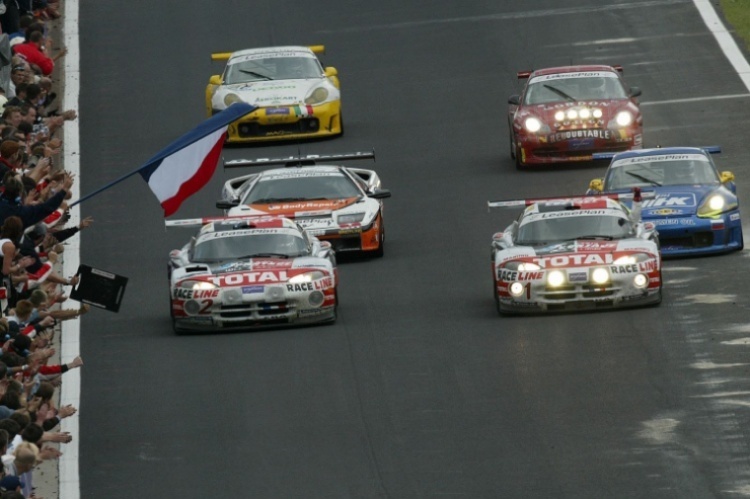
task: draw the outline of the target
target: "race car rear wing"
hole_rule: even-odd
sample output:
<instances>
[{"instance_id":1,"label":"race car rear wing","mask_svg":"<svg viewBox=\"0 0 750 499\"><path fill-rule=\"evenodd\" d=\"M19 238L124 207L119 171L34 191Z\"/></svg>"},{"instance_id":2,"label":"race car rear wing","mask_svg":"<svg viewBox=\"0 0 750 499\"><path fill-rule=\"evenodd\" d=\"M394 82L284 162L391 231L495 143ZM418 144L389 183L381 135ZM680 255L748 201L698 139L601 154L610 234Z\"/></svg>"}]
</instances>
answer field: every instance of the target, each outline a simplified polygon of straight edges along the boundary
<instances>
[{"instance_id":1,"label":"race car rear wing","mask_svg":"<svg viewBox=\"0 0 750 499\"><path fill-rule=\"evenodd\" d=\"M283 217L264 215L246 215L242 216L214 216L189 219L183 219L165 220L165 225L168 229L169 227L192 228L201 227L209 223L226 221L233 222L250 222L262 220L278 219Z\"/></svg>"},{"instance_id":2,"label":"race car rear wing","mask_svg":"<svg viewBox=\"0 0 750 499\"><path fill-rule=\"evenodd\" d=\"M527 71L518 71L517 74L517 78L520 79L528 79L531 75L533 72L533 70L529 70ZM623 67L620 65L612 65L611 67L621 74L624 72Z\"/></svg>"},{"instance_id":3,"label":"race car rear wing","mask_svg":"<svg viewBox=\"0 0 750 499\"><path fill-rule=\"evenodd\" d=\"M374 149L370 152L359 152L323 155L311 154L285 157L281 158L240 159L236 160L224 161L224 168L236 168L250 166L284 165L289 167L308 166L319 164L323 162L332 161L360 159L371 159L375 160L375 152Z\"/></svg>"},{"instance_id":4,"label":"race car rear wing","mask_svg":"<svg viewBox=\"0 0 750 499\"><path fill-rule=\"evenodd\" d=\"M610 152L604 153L593 153L593 160L600 160L611 159L618 153ZM710 154L717 154L721 153L721 146L705 146L703 147L697 147L702 150Z\"/></svg>"},{"instance_id":5,"label":"race car rear wing","mask_svg":"<svg viewBox=\"0 0 750 499\"><path fill-rule=\"evenodd\" d=\"M598 198L608 198L616 200L633 200L636 194L640 195L640 199L655 198L655 191L649 191L641 192L639 189L638 192L618 193L611 193L572 197L571 196L549 197L520 199L488 201L488 211L497 208L509 208L526 207L538 203L543 203L559 205L577 205L589 203Z\"/></svg>"},{"instance_id":6,"label":"race car rear wing","mask_svg":"<svg viewBox=\"0 0 750 499\"><path fill-rule=\"evenodd\" d=\"M215 61L219 61L228 60L231 56L233 52L224 52L220 53L211 53L211 60ZM316 54L320 54L325 53L325 45L314 45L306 47Z\"/></svg>"}]
</instances>

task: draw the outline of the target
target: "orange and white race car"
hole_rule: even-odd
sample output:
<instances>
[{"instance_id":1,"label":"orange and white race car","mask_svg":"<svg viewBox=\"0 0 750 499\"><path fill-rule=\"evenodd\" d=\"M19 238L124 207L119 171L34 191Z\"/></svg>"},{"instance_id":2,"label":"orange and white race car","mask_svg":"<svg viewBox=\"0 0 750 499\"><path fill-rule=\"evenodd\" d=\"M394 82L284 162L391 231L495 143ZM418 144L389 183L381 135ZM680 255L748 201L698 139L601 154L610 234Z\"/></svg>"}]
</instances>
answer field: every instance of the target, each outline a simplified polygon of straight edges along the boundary
<instances>
[{"instance_id":1,"label":"orange and white race car","mask_svg":"<svg viewBox=\"0 0 750 499\"><path fill-rule=\"evenodd\" d=\"M391 191L381 188L381 180L375 171L321 163L320 162L359 159L374 159L374 152L357 152L344 154L295 156L284 158L263 158L251 160L236 160L225 162L225 168L255 166L285 165L285 168L271 169L228 180L223 187L222 198L217 204L218 208L226 210L226 216L269 215L283 216L294 220L312 235L324 241L329 241L337 253L357 252L365 255L380 256L384 255L385 231L382 200L391 196Z\"/></svg>"},{"instance_id":2,"label":"orange and white race car","mask_svg":"<svg viewBox=\"0 0 750 499\"><path fill-rule=\"evenodd\" d=\"M488 202L489 208L526 207L518 218L503 231L495 234L492 239L492 266L494 298L499 313L556 312L659 304L662 298L661 259L655 225L640 219L640 191L634 194L617 194L576 198L545 198ZM634 206L632 211L617 199L632 198Z\"/></svg>"}]
</instances>

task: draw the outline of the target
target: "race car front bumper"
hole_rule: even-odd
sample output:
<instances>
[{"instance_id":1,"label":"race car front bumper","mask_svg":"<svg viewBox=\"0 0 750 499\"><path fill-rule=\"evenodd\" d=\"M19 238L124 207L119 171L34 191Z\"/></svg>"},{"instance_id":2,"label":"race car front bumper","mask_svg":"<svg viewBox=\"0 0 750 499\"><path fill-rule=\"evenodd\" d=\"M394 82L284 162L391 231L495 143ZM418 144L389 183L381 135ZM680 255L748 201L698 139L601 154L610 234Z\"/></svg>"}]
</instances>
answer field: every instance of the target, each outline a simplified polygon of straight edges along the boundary
<instances>
[{"instance_id":1,"label":"race car front bumper","mask_svg":"<svg viewBox=\"0 0 750 499\"><path fill-rule=\"evenodd\" d=\"M335 288L328 277L327 281L295 284L252 285L222 289L216 298L209 300L193 299L183 300L172 298L172 313L175 329L182 331L210 331L245 330L265 328L271 326L300 325L334 321L336 316L336 295Z\"/></svg>"},{"instance_id":2,"label":"race car front bumper","mask_svg":"<svg viewBox=\"0 0 750 499\"><path fill-rule=\"evenodd\" d=\"M227 143L239 143L260 142L336 136L343 132L341 114L341 101L335 101L316 106L305 105L260 107L228 126Z\"/></svg>"},{"instance_id":3,"label":"race car front bumper","mask_svg":"<svg viewBox=\"0 0 750 499\"><path fill-rule=\"evenodd\" d=\"M498 305L501 312L510 313L560 312L605 309L643 306L660 303L661 299L661 274L657 260L651 260L637 264L605 266L609 273L609 281L602 284L594 284L591 279L593 267L558 269L565 274L565 282L558 286L551 286L547 280L547 271L529 272L519 281L495 280ZM520 284L520 293L511 293L511 286L514 282ZM645 283L639 287L638 281Z\"/></svg>"},{"instance_id":4,"label":"race car front bumper","mask_svg":"<svg viewBox=\"0 0 750 499\"><path fill-rule=\"evenodd\" d=\"M309 225L301 218L295 219L311 234L321 240L330 242L337 253L350 253L354 252L365 253L377 252L383 244L383 225L382 213L378 213L374 220L366 225L357 224L337 225L330 219L331 226L323 228L317 219Z\"/></svg>"},{"instance_id":5,"label":"race car front bumper","mask_svg":"<svg viewBox=\"0 0 750 499\"><path fill-rule=\"evenodd\" d=\"M735 210L723 214L717 218L683 217L672 216L668 217L650 218L644 217L644 221L654 223L657 227L662 255L668 257L696 256L729 252L742 249L743 245L742 225L739 210Z\"/></svg>"},{"instance_id":6,"label":"race car front bumper","mask_svg":"<svg viewBox=\"0 0 750 499\"><path fill-rule=\"evenodd\" d=\"M525 165L563 163L582 161L592 161L594 153L621 152L642 147L642 130L639 126L614 130L572 130L548 134L534 134L525 132L517 133L515 140L518 147L516 154L518 163Z\"/></svg>"}]
</instances>

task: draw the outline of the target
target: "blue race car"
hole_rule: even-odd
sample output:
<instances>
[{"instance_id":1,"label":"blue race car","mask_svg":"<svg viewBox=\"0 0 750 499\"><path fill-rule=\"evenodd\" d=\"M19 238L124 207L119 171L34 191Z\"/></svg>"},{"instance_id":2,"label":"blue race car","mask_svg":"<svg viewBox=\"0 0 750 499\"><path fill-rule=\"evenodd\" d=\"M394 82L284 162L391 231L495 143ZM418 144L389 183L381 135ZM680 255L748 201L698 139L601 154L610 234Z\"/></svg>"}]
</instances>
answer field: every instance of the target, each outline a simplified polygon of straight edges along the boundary
<instances>
[{"instance_id":1,"label":"blue race car","mask_svg":"<svg viewBox=\"0 0 750 499\"><path fill-rule=\"evenodd\" d=\"M669 147L613 153L594 154L594 159L612 159L604 178L591 180L587 194L618 193L631 191L635 187L654 192L655 196L642 202L642 217L644 222L652 222L657 228L663 256L689 256L728 252L743 249L743 238L739 206L733 172L725 171L719 173L710 155L721 151L719 147L694 148L690 147Z\"/></svg>"}]
</instances>

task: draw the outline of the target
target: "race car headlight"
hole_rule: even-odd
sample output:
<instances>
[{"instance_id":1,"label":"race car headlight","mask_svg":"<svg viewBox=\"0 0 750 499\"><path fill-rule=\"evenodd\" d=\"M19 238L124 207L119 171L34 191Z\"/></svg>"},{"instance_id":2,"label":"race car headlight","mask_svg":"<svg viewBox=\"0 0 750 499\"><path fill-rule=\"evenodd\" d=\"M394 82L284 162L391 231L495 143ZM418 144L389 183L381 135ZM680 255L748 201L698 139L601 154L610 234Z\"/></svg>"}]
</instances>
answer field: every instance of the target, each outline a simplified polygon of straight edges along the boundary
<instances>
[{"instance_id":1,"label":"race car headlight","mask_svg":"<svg viewBox=\"0 0 750 499\"><path fill-rule=\"evenodd\" d=\"M342 214L337 217L337 222L340 224L348 224L361 222L364 218L366 214L364 212L362 213Z\"/></svg>"},{"instance_id":2,"label":"race car headlight","mask_svg":"<svg viewBox=\"0 0 750 499\"><path fill-rule=\"evenodd\" d=\"M616 259L613 263L615 265L626 265L635 264L641 262L646 261L653 258L653 256L646 253L636 253L634 254L622 256Z\"/></svg>"},{"instance_id":3,"label":"race car headlight","mask_svg":"<svg viewBox=\"0 0 750 499\"><path fill-rule=\"evenodd\" d=\"M228 107L235 103L242 102L242 99L236 94L232 93L228 93L224 98L223 100L224 104Z\"/></svg>"},{"instance_id":4,"label":"race car headlight","mask_svg":"<svg viewBox=\"0 0 750 499\"><path fill-rule=\"evenodd\" d=\"M567 117L569 120L573 120L577 118L578 117L578 113L576 110L572 109L571 109L567 111Z\"/></svg>"},{"instance_id":5,"label":"race car headlight","mask_svg":"<svg viewBox=\"0 0 750 499\"><path fill-rule=\"evenodd\" d=\"M618 126L624 127L630 125L633 121L633 115L628 111L620 111L616 116L615 120Z\"/></svg>"},{"instance_id":6,"label":"race car headlight","mask_svg":"<svg viewBox=\"0 0 750 499\"><path fill-rule=\"evenodd\" d=\"M512 296L516 297L521 296L524 292L525 288L523 284L520 282L515 282L511 283L509 287L509 292Z\"/></svg>"},{"instance_id":7,"label":"race car headlight","mask_svg":"<svg viewBox=\"0 0 750 499\"><path fill-rule=\"evenodd\" d=\"M605 268L600 267L593 270L591 277L593 283L602 285L607 283L610 279L609 271Z\"/></svg>"},{"instance_id":8,"label":"race car headlight","mask_svg":"<svg viewBox=\"0 0 750 499\"><path fill-rule=\"evenodd\" d=\"M700 217L714 217L726 212L736 209L738 205L737 199L733 196L719 192L714 192L714 193L706 197L697 210L697 215Z\"/></svg>"},{"instance_id":9,"label":"race car headlight","mask_svg":"<svg viewBox=\"0 0 750 499\"><path fill-rule=\"evenodd\" d=\"M596 108L592 110L592 115L593 117L598 119L602 117L603 115L603 111L600 109Z\"/></svg>"},{"instance_id":10,"label":"race car headlight","mask_svg":"<svg viewBox=\"0 0 750 499\"><path fill-rule=\"evenodd\" d=\"M557 111L554 116L556 121L561 121L565 120L565 116L566 116L564 111L560 110L561 111Z\"/></svg>"},{"instance_id":11,"label":"race car headlight","mask_svg":"<svg viewBox=\"0 0 750 499\"><path fill-rule=\"evenodd\" d=\"M522 262L513 261L507 262L503 265L503 268L508 270L527 271L533 271L540 270L540 266L534 263L528 262Z\"/></svg>"},{"instance_id":12,"label":"race car headlight","mask_svg":"<svg viewBox=\"0 0 750 499\"><path fill-rule=\"evenodd\" d=\"M548 286L553 287L558 287L563 285L565 281L564 273L558 270L554 270L547 274L547 282Z\"/></svg>"},{"instance_id":13,"label":"race car headlight","mask_svg":"<svg viewBox=\"0 0 750 499\"><path fill-rule=\"evenodd\" d=\"M524 125L525 129L531 133L535 133L539 131L542 127L542 122L538 118L530 117L525 120Z\"/></svg>"},{"instance_id":14,"label":"race car headlight","mask_svg":"<svg viewBox=\"0 0 750 499\"><path fill-rule=\"evenodd\" d=\"M326 275L320 271L312 271L306 272L292 277L287 281L290 283L305 283L320 279Z\"/></svg>"},{"instance_id":15,"label":"race car headlight","mask_svg":"<svg viewBox=\"0 0 750 499\"><path fill-rule=\"evenodd\" d=\"M646 287L647 287L649 281L648 277L644 274L637 274L633 279L633 283L636 288L642 289Z\"/></svg>"},{"instance_id":16,"label":"race car headlight","mask_svg":"<svg viewBox=\"0 0 750 499\"><path fill-rule=\"evenodd\" d=\"M579 111L579 115L581 119L587 119L591 116L591 112L589 109L585 108Z\"/></svg>"},{"instance_id":17,"label":"race car headlight","mask_svg":"<svg viewBox=\"0 0 750 499\"><path fill-rule=\"evenodd\" d=\"M217 287L216 285L210 282L193 280L186 280L179 283L178 286L182 288L190 289L195 290L203 290L216 289Z\"/></svg>"},{"instance_id":18,"label":"race car headlight","mask_svg":"<svg viewBox=\"0 0 750 499\"><path fill-rule=\"evenodd\" d=\"M305 104L312 105L321 104L327 100L329 96L329 90L323 87L318 87L311 92L305 100Z\"/></svg>"}]
</instances>

